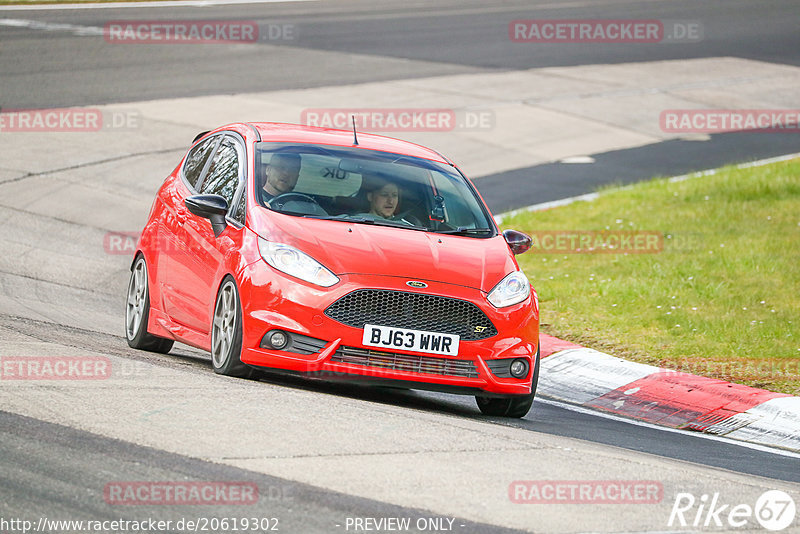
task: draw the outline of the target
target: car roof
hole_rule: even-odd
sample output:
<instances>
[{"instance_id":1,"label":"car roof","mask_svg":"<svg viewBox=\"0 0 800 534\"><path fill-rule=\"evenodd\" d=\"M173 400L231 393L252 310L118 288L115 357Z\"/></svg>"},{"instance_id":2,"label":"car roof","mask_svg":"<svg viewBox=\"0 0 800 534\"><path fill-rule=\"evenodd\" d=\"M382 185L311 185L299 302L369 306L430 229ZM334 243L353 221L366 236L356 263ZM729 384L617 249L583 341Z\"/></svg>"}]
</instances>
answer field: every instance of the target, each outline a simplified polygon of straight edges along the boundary
<instances>
[{"instance_id":1,"label":"car roof","mask_svg":"<svg viewBox=\"0 0 800 534\"><path fill-rule=\"evenodd\" d=\"M396 153L435 161L447 164L452 164L446 158L434 150L414 143L388 137L357 131L358 145L354 145L353 131L299 125L286 123L256 122L249 124L259 132L262 142L292 142L352 147Z\"/></svg>"}]
</instances>

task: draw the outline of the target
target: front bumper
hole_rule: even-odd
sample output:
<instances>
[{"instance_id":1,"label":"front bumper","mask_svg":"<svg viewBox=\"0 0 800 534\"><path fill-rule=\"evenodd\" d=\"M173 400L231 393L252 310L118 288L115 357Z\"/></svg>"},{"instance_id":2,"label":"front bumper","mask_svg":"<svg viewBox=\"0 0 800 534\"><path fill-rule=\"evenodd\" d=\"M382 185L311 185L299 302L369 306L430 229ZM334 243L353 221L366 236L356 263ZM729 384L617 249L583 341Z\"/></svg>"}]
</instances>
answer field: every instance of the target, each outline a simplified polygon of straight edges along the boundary
<instances>
[{"instance_id":1,"label":"front bumper","mask_svg":"<svg viewBox=\"0 0 800 534\"><path fill-rule=\"evenodd\" d=\"M321 288L284 275L256 262L244 271L240 285L243 309L243 328L242 361L249 365L325 379L489 396L524 395L530 393L538 340L538 310L535 293L522 303L498 311L488 302L480 291L455 284L427 281L428 288L412 289L404 283L409 279L374 275L343 275L339 283L330 288ZM452 356L367 347L362 344L363 329L346 325L326 315L324 310L344 296L365 288L440 296L474 303L488 318L499 333L485 339L460 341L458 356ZM304 350L278 350L261 345L265 333L278 329L292 336L305 336L318 340L304 346ZM528 361L528 372L523 378L513 378L497 370L504 365L495 360L520 359Z\"/></svg>"}]
</instances>

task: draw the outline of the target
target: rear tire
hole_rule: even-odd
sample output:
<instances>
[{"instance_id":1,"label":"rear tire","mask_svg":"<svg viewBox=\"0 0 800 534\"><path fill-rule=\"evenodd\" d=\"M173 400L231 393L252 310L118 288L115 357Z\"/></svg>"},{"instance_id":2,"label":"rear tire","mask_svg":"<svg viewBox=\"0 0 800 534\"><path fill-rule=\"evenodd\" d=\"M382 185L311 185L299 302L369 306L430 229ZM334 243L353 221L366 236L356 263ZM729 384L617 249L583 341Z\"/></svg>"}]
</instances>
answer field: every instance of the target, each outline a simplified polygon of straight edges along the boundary
<instances>
[{"instance_id":1,"label":"rear tire","mask_svg":"<svg viewBox=\"0 0 800 534\"><path fill-rule=\"evenodd\" d=\"M540 353L538 343L535 358L535 369L533 374L530 394L518 396L501 398L497 398L476 396L476 401L480 410L484 415L501 417L522 418L529 412L533 403L538 383L540 363Z\"/></svg>"},{"instance_id":2,"label":"rear tire","mask_svg":"<svg viewBox=\"0 0 800 534\"><path fill-rule=\"evenodd\" d=\"M242 317L241 304L236 285L232 277L226 277L218 293L215 306L212 327L211 345L212 365L215 372L222 375L246 378L251 376L253 369L241 362L242 336Z\"/></svg>"},{"instance_id":3,"label":"rear tire","mask_svg":"<svg viewBox=\"0 0 800 534\"><path fill-rule=\"evenodd\" d=\"M150 303L147 265L141 254L135 261L132 270L128 288L126 306L126 338L130 347L137 349L167 354L174 344L174 340L154 336L147 331L147 326L149 319Z\"/></svg>"}]
</instances>

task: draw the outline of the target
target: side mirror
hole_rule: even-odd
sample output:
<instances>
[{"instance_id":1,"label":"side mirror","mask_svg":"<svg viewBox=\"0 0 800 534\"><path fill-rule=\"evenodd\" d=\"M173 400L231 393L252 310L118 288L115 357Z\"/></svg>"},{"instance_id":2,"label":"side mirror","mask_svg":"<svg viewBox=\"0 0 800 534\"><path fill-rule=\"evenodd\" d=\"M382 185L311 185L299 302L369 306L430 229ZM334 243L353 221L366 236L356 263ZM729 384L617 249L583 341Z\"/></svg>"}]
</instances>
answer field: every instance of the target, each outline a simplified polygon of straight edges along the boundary
<instances>
[{"instance_id":1,"label":"side mirror","mask_svg":"<svg viewBox=\"0 0 800 534\"><path fill-rule=\"evenodd\" d=\"M223 232L227 225L225 218L228 210L228 204L226 199L219 195L207 194L205 195L195 195L185 199L185 204L188 210L193 214L210 220L212 228L216 238Z\"/></svg>"},{"instance_id":2,"label":"side mirror","mask_svg":"<svg viewBox=\"0 0 800 534\"><path fill-rule=\"evenodd\" d=\"M503 230L503 235L513 254L517 255L528 251L532 245L532 238L525 233L514 230Z\"/></svg>"}]
</instances>

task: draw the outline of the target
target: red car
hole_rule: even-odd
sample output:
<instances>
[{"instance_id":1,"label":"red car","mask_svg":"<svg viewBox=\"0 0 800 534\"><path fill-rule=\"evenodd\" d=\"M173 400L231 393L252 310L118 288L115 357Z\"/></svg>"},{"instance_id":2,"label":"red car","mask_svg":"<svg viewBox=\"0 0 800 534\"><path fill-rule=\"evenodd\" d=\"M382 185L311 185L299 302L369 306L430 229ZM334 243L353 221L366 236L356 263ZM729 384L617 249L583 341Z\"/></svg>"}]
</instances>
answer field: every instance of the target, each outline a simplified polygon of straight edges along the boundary
<instances>
[{"instance_id":1,"label":"red car","mask_svg":"<svg viewBox=\"0 0 800 534\"><path fill-rule=\"evenodd\" d=\"M275 123L237 123L199 135L185 157L160 187L137 246L127 295L126 336L130 347L167 353L175 340L211 352L213 368L219 374L246 377L257 369L394 387L432 390L474 395L483 414L521 418L529 411L535 393L539 369L537 296L513 256L530 248L530 237L511 230L500 233L480 195L454 164L435 151L412 143L370 134Z\"/></svg>"}]
</instances>

